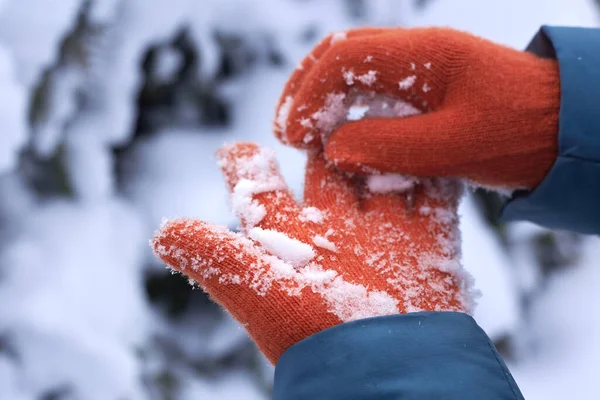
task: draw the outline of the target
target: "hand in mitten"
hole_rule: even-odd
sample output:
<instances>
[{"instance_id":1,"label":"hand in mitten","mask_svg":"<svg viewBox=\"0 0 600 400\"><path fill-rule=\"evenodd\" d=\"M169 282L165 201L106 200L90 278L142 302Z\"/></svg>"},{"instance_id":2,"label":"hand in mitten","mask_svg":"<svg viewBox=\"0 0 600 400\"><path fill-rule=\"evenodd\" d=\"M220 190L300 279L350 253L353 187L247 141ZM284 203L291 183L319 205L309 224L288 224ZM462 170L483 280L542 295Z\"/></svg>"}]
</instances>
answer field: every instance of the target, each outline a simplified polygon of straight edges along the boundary
<instances>
[{"instance_id":1,"label":"hand in mitten","mask_svg":"<svg viewBox=\"0 0 600 400\"><path fill-rule=\"evenodd\" d=\"M438 179L424 180L411 191L414 198L410 203L399 193L369 193L362 178L344 176L329 168L319 151L310 152L305 179L304 204L299 204L286 186L278 170L273 152L249 143L227 145L218 152L220 166L230 189L232 206L243 226L239 234L200 220L182 219L165 222L152 241L154 252L172 268L184 274L203 288L241 323L268 359L274 364L287 348L313 334L348 321L370 317L428 310L468 311L470 305L468 295L469 281L463 276L459 261L460 248L456 209L461 187L454 182Z\"/></svg>"},{"instance_id":2,"label":"hand in mitten","mask_svg":"<svg viewBox=\"0 0 600 400\"><path fill-rule=\"evenodd\" d=\"M334 162L341 169L352 172L366 169L420 176L460 177L488 187L519 188L533 188L543 180L556 158L560 88L557 62L496 44L469 34L450 29L430 28L359 29L327 37L301 62L289 80L281 97L276 118L276 133L281 140L296 147L315 148L324 145L326 159ZM381 112L357 121L346 121L348 110L357 96L388 98L387 108L395 99L402 100L396 115L407 118L376 118Z\"/></svg>"}]
</instances>

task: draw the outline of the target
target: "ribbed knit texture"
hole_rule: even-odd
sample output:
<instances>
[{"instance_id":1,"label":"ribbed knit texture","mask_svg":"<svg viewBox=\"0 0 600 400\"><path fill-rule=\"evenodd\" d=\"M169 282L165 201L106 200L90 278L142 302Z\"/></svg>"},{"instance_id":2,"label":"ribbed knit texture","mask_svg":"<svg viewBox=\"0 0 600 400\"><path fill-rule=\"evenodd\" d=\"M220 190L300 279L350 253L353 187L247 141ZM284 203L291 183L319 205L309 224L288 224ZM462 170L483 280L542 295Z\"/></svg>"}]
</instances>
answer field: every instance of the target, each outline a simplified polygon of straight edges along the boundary
<instances>
[{"instance_id":1,"label":"ribbed knit texture","mask_svg":"<svg viewBox=\"0 0 600 400\"><path fill-rule=\"evenodd\" d=\"M367 167L381 171L423 176L445 176L465 178L484 185L512 188L533 188L541 182L553 164L557 153L558 114L560 105L560 86L557 62L499 45L463 32L441 28L390 29L361 29L349 32L345 39L328 37L303 61L291 77L281 98L280 105L287 101L289 112L276 123L276 133L284 142L297 147L318 147L323 145L316 124L307 124L323 107L330 93L348 93L352 90L372 91L401 99L424 111L422 115L396 119L371 118L344 124L333 133L325 144L326 158L335 162L339 168L349 171L360 171ZM345 79L344 71L352 71L353 76L375 74L375 82Z\"/></svg>"},{"instance_id":2,"label":"ribbed knit texture","mask_svg":"<svg viewBox=\"0 0 600 400\"><path fill-rule=\"evenodd\" d=\"M364 183L339 173L328 167L321 153L311 151L306 172L304 205L298 204L283 182L273 158L253 143L227 145L219 152L220 164L229 187L233 192L233 206L239 210L241 188L253 186L256 190L242 204L242 233L235 233L209 223L190 219L179 219L166 223L157 233L151 243L156 254L173 269L183 273L197 283L242 324L268 359L275 363L288 347L313 334L346 321L375 316L430 310L463 311L469 309L468 281L463 280L458 262L460 254L457 209L460 187L453 183L436 180L425 182L414 189L412 202L399 193L381 194L366 193ZM250 239L257 228L279 232L312 247L314 255L310 260L291 266L291 262L284 263L285 256L269 249L260 240ZM265 208L265 215L258 221L245 209L259 205Z\"/></svg>"}]
</instances>

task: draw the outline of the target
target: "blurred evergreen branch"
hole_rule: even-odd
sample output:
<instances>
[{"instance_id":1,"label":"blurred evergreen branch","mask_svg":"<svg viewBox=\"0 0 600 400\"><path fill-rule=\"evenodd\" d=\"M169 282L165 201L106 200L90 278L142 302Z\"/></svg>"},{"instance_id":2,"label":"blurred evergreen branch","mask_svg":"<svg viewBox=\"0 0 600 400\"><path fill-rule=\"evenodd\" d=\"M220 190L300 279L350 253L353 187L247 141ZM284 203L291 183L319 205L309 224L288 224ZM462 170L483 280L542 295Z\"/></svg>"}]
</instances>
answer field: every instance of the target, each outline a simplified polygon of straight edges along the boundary
<instances>
[{"instance_id":1,"label":"blurred evergreen branch","mask_svg":"<svg viewBox=\"0 0 600 400\"><path fill-rule=\"evenodd\" d=\"M66 101L61 97L66 95L73 96L72 100L75 104L76 112L84 106L88 95L84 86L86 82L81 82L75 93L62 93L61 88L64 84L63 80L70 79L67 75L76 75L80 73L84 75L93 69L93 58L96 44L107 28L91 22L89 15L92 1L87 1L83 4L73 27L61 41L58 51L57 61L45 70L33 91L32 99L29 108L28 118L32 136L28 147L21 155L23 172L38 195L45 196L52 195L73 196L72 185L69 181L69 175L66 169L65 149L62 143L62 132L56 132L57 129L66 129L69 121L65 121L61 127L50 127L58 137L49 139L41 136L49 135L46 126L57 124L52 119L58 105L55 103ZM49 154L41 154L35 143L40 142L48 142L57 141L55 149ZM74 118L74 114L67 117Z\"/></svg>"}]
</instances>

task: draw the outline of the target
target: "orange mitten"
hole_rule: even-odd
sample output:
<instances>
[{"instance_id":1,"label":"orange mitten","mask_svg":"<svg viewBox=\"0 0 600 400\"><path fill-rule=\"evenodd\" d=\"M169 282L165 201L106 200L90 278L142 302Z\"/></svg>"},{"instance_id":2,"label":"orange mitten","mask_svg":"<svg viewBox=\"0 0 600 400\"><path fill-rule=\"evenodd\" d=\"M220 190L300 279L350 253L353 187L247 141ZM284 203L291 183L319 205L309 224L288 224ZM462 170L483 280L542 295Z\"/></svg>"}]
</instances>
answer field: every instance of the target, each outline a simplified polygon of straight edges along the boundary
<instances>
[{"instance_id":1,"label":"orange mitten","mask_svg":"<svg viewBox=\"0 0 600 400\"><path fill-rule=\"evenodd\" d=\"M345 171L360 171L364 166L379 171L421 176L437 176L465 178L489 187L532 188L541 182L556 158L560 88L557 62L505 47L460 31L437 28L389 29L360 29L328 36L300 64L288 82L280 101L275 124L276 133L283 142L299 147L314 148L324 144L326 158ZM370 118L346 123L348 110L358 94L400 99L405 105L398 115L424 114L405 118Z\"/></svg>"},{"instance_id":2,"label":"orange mitten","mask_svg":"<svg viewBox=\"0 0 600 400\"><path fill-rule=\"evenodd\" d=\"M311 151L306 172L304 204L300 206L286 186L277 168L273 152L249 143L227 145L219 151L220 165L230 189L233 209L242 222L242 232L238 233L199 220L179 219L165 223L151 242L155 253L172 268L183 273L196 282L241 323L271 362L275 363L287 348L310 335L347 321L370 317L425 310L443 310L464 311L470 309L469 282L462 272L459 261L460 249L457 214L457 203L461 188L458 184L440 179L426 180L416 185L411 202L398 193L371 193L366 190L365 182L358 178L351 179L328 168L322 154ZM377 189L394 187L393 182L378 182Z\"/></svg>"}]
</instances>

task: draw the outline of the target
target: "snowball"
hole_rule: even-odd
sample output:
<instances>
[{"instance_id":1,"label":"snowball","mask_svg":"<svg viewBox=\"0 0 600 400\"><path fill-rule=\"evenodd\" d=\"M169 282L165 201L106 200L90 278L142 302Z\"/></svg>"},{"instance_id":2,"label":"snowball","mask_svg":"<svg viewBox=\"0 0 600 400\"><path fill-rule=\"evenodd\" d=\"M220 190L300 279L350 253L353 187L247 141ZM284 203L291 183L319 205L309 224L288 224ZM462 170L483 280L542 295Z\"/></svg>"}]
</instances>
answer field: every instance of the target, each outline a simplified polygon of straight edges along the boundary
<instances>
[{"instance_id":1,"label":"snowball","mask_svg":"<svg viewBox=\"0 0 600 400\"><path fill-rule=\"evenodd\" d=\"M418 180L414 177L397 174L383 174L381 175L371 175L367 177L367 186L369 190L374 193L404 192L413 188Z\"/></svg>"},{"instance_id":2,"label":"snowball","mask_svg":"<svg viewBox=\"0 0 600 400\"><path fill-rule=\"evenodd\" d=\"M414 84L416 81L416 75L413 75L409 76L399 82L399 89L402 90L407 90L411 88Z\"/></svg>"},{"instance_id":3,"label":"snowball","mask_svg":"<svg viewBox=\"0 0 600 400\"><path fill-rule=\"evenodd\" d=\"M281 232L273 230L255 227L248 231L248 235L254 240L260 243L262 247L282 260L296 266L303 266L315 257L315 251L311 246L296 239L291 238L285 234Z\"/></svg>"},{"instance_id":4,"label":"snowball","mask_svg":"<svg viewBox=\"0 0 600 400\"><path fill-rule=\"evenodd\" d=\"M346 97L346 93L329 93L326 98L325 103L323 108L312 115L312 118L315 120L317 129L323 132L330 133L342 122L347 113L347 110L344 101Z\"/></svg>"}]
</instances>

